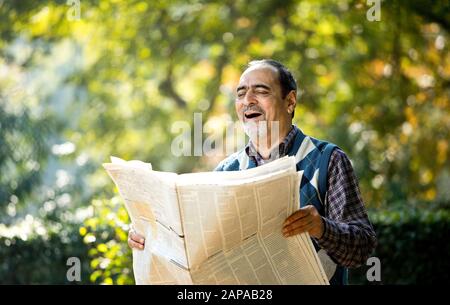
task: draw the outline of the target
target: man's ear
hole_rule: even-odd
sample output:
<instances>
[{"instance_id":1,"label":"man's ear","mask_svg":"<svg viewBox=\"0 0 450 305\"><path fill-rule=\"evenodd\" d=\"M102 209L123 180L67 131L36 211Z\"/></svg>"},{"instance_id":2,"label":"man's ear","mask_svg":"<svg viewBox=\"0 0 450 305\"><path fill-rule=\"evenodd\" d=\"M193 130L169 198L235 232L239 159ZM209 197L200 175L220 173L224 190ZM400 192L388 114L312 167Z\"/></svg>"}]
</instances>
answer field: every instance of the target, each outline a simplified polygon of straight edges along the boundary
<instances>
[{"instance_id":1,"label":"man's ear","mask_svg":"<svg viewBox=\"0 0 450 305\"><path fill-rule=\"evenodd\" d=\"M292 114L295 110L297 99L296 91L295 90L291 90L286 97L287 105L287 109L288 113Z\"/></svg>"}]
</instances>

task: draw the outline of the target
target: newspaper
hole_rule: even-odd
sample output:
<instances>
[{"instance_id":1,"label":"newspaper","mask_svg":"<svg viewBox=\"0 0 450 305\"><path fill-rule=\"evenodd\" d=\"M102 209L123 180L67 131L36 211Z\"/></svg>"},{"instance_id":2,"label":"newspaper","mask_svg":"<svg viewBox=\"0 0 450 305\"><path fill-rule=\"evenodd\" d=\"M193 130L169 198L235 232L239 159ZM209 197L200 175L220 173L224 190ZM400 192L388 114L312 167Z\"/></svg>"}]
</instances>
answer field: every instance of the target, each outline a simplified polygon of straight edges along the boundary
<instances>
[{"instance_id":1,"label":"newspaper","mask_svg":"<svg viewBox=\"0 0 450 305\"><path fill-rule=\"evenodd\" d=\"M152 170L151 164L138 161L126 161L112 157L113 162L102 164L118 188L120 194L123 199L135 230L146 238L144 250L133 249L133 268L136 284L330 284L308 233L301 234L286 238L282 235L282 224L299 206L299 188L302 172L296 172L295 157L284 157L259 167L242 171L193 173L180 175Z\"/></svg>"}]
</instances>

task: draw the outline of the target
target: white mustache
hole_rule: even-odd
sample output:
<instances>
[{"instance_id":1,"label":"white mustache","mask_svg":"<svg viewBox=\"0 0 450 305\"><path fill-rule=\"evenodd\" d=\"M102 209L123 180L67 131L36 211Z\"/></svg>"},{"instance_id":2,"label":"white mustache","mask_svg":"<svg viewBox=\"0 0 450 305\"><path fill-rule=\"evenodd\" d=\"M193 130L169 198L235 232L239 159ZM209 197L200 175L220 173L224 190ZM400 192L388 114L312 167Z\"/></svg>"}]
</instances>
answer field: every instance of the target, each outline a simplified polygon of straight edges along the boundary
<instances>
[{"instance_id":1,"label":"white mustache","mask_svg":"<svg viewBox=\"0 0 450 305\"><path fill-rule=\"evenodd\" d=\"M245 112L249 111L253 111L263 113L261 114L265 115L265 113L263 109L257 106L247 106L243 109L242 114L242 116Z\"/></svg>"}]
</instances>

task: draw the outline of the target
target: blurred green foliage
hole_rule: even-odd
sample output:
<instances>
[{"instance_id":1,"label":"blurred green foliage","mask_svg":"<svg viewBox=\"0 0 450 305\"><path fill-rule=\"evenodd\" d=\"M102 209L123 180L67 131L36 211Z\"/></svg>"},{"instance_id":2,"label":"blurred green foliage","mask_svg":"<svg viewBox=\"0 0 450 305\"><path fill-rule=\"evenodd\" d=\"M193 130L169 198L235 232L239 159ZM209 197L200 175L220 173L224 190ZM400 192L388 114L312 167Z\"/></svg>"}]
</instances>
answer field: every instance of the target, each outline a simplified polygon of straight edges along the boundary
<instances>
[{"instance_id":1,"label":"blurred green foliage","mask_svg":"<svg viewBox=\"0 0 450 305\"><path fill-rule=\"evenodd\" d=\"M380 259L381 267L381 283L372 282L369 284L441 284L450 282L450 262L446 256L450 251L450 210L441 210L432 212L421 209L398 210L370 211L371 219L377 233L379 245L373 255ZM366 274L371 266L363 266L350 272L349 279L350 284L368 284Z\"/></svg>"},{"instance_id":2,"label":"blurred green foliage","mask_svg":"<svg viewBox=\"0 0 450 305\"><path fill-rule=\"evenodd\" d=\"M117 193L101 165L112 155L151 162L155 169L179 172L211 170L222 157L176 157L170 152L172 140L178 135L172 123L182 120L192 125L194 112L201 112L203 121L214 128L204 131L204 136L221 135L227 122L234 119L234 90L242 69L249 60L270 57L284 62L296 76L300 89L295 121L306 133L335 142L348 153L354 163L366 204L376 210L390 208L397 202L404 214L421 204L423 213L433 214L442 209L448 210L450 201L449 96L450 63L449 36L450 4L446 1L381 1L381 22L370 22L366 19L367 3L361 0L317 1L310 0L258 1L250 5L245 1L105 1L81 0L79 21L69 17L75 8L64 1L0 0L0 242L1 282L33 282L66 283L64 258L79 256L83 263L83 282L128 284L133 282L130 252L126 245L127 217ZM406 232L381 217L377 222L382 260L397 262L388 249L410 250L408 240L434 240L432 235L404 235L417 229L412 224ZM386 279L395 282L410 282L405 273L392 269ZM426 257L428 253L425 248L417 248L417 257ZM403 263L414 269L417 262L405 259ZM413 280L429 282L426 275Z\"/></svg>"},{"instance_id":3,"label":"blurred green foliage","mask_svg":"<svg viewBox=\"0 0 450 305\"><path fill-rule=\"evenodd\" d=\"M95 200L92 203L95 208L96 212L95 216L86 220L84 226L80 227L79 232L85 243L89 245L88 255L90 260L90 266L93 271L88 279L93 283L118 284L130 284L134 283L133 278L131 258L131 251L127 244L129 218L126 210L117 195L111 199Z\"/></svg>"},{"instance_id":4,"label":"blurred green foliage","mask_svg":"<svg viewBox=\"0 0 450 305\"><path fill-rule=\"evenodd\" d=\"M0 276L2 284L61 284L68 283L66 275L68 270L67 261L68 257L79 257L81 264L81 279L82 283L88 283L89 277L93 270L89 267L88 246L83 242L83 238L78 233L78 226L71 226L65 229L65 235L60 232L53 232L44 236L32 233L25 236L20 235L11 237L1 234L0 239L1 246L0 249Z\"/></svg>"}]
</instances>

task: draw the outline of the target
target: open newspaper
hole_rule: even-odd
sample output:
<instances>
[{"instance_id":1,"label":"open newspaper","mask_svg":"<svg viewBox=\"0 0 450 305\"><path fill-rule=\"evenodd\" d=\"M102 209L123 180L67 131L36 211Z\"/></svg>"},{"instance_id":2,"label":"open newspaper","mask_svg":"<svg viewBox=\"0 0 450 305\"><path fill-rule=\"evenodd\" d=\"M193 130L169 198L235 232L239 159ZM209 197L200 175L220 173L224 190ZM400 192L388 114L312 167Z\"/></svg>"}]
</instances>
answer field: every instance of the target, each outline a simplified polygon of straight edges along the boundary
<instances>
[{"instance_id":1,"label":"open newspaper","mask_svg":"<svg viewBox=\"0 0 450 305\"><path fill-rule=\"evenodd\" d=\"M213 172L178 174L152 170L151 164L138 161L126 161L112 157L112 162L103 165L118 188L120 194L123 199L135 230L146 238L144 251L133 249L133 268L136 284L328 284L328 280L308 233L286 238L282 235L282 225L285 219L299 207L299 185L301 178L301 172L296 172L295 157L285 157L262 166L247 170L231 172Z\"/></svg>"}]
</instances>

